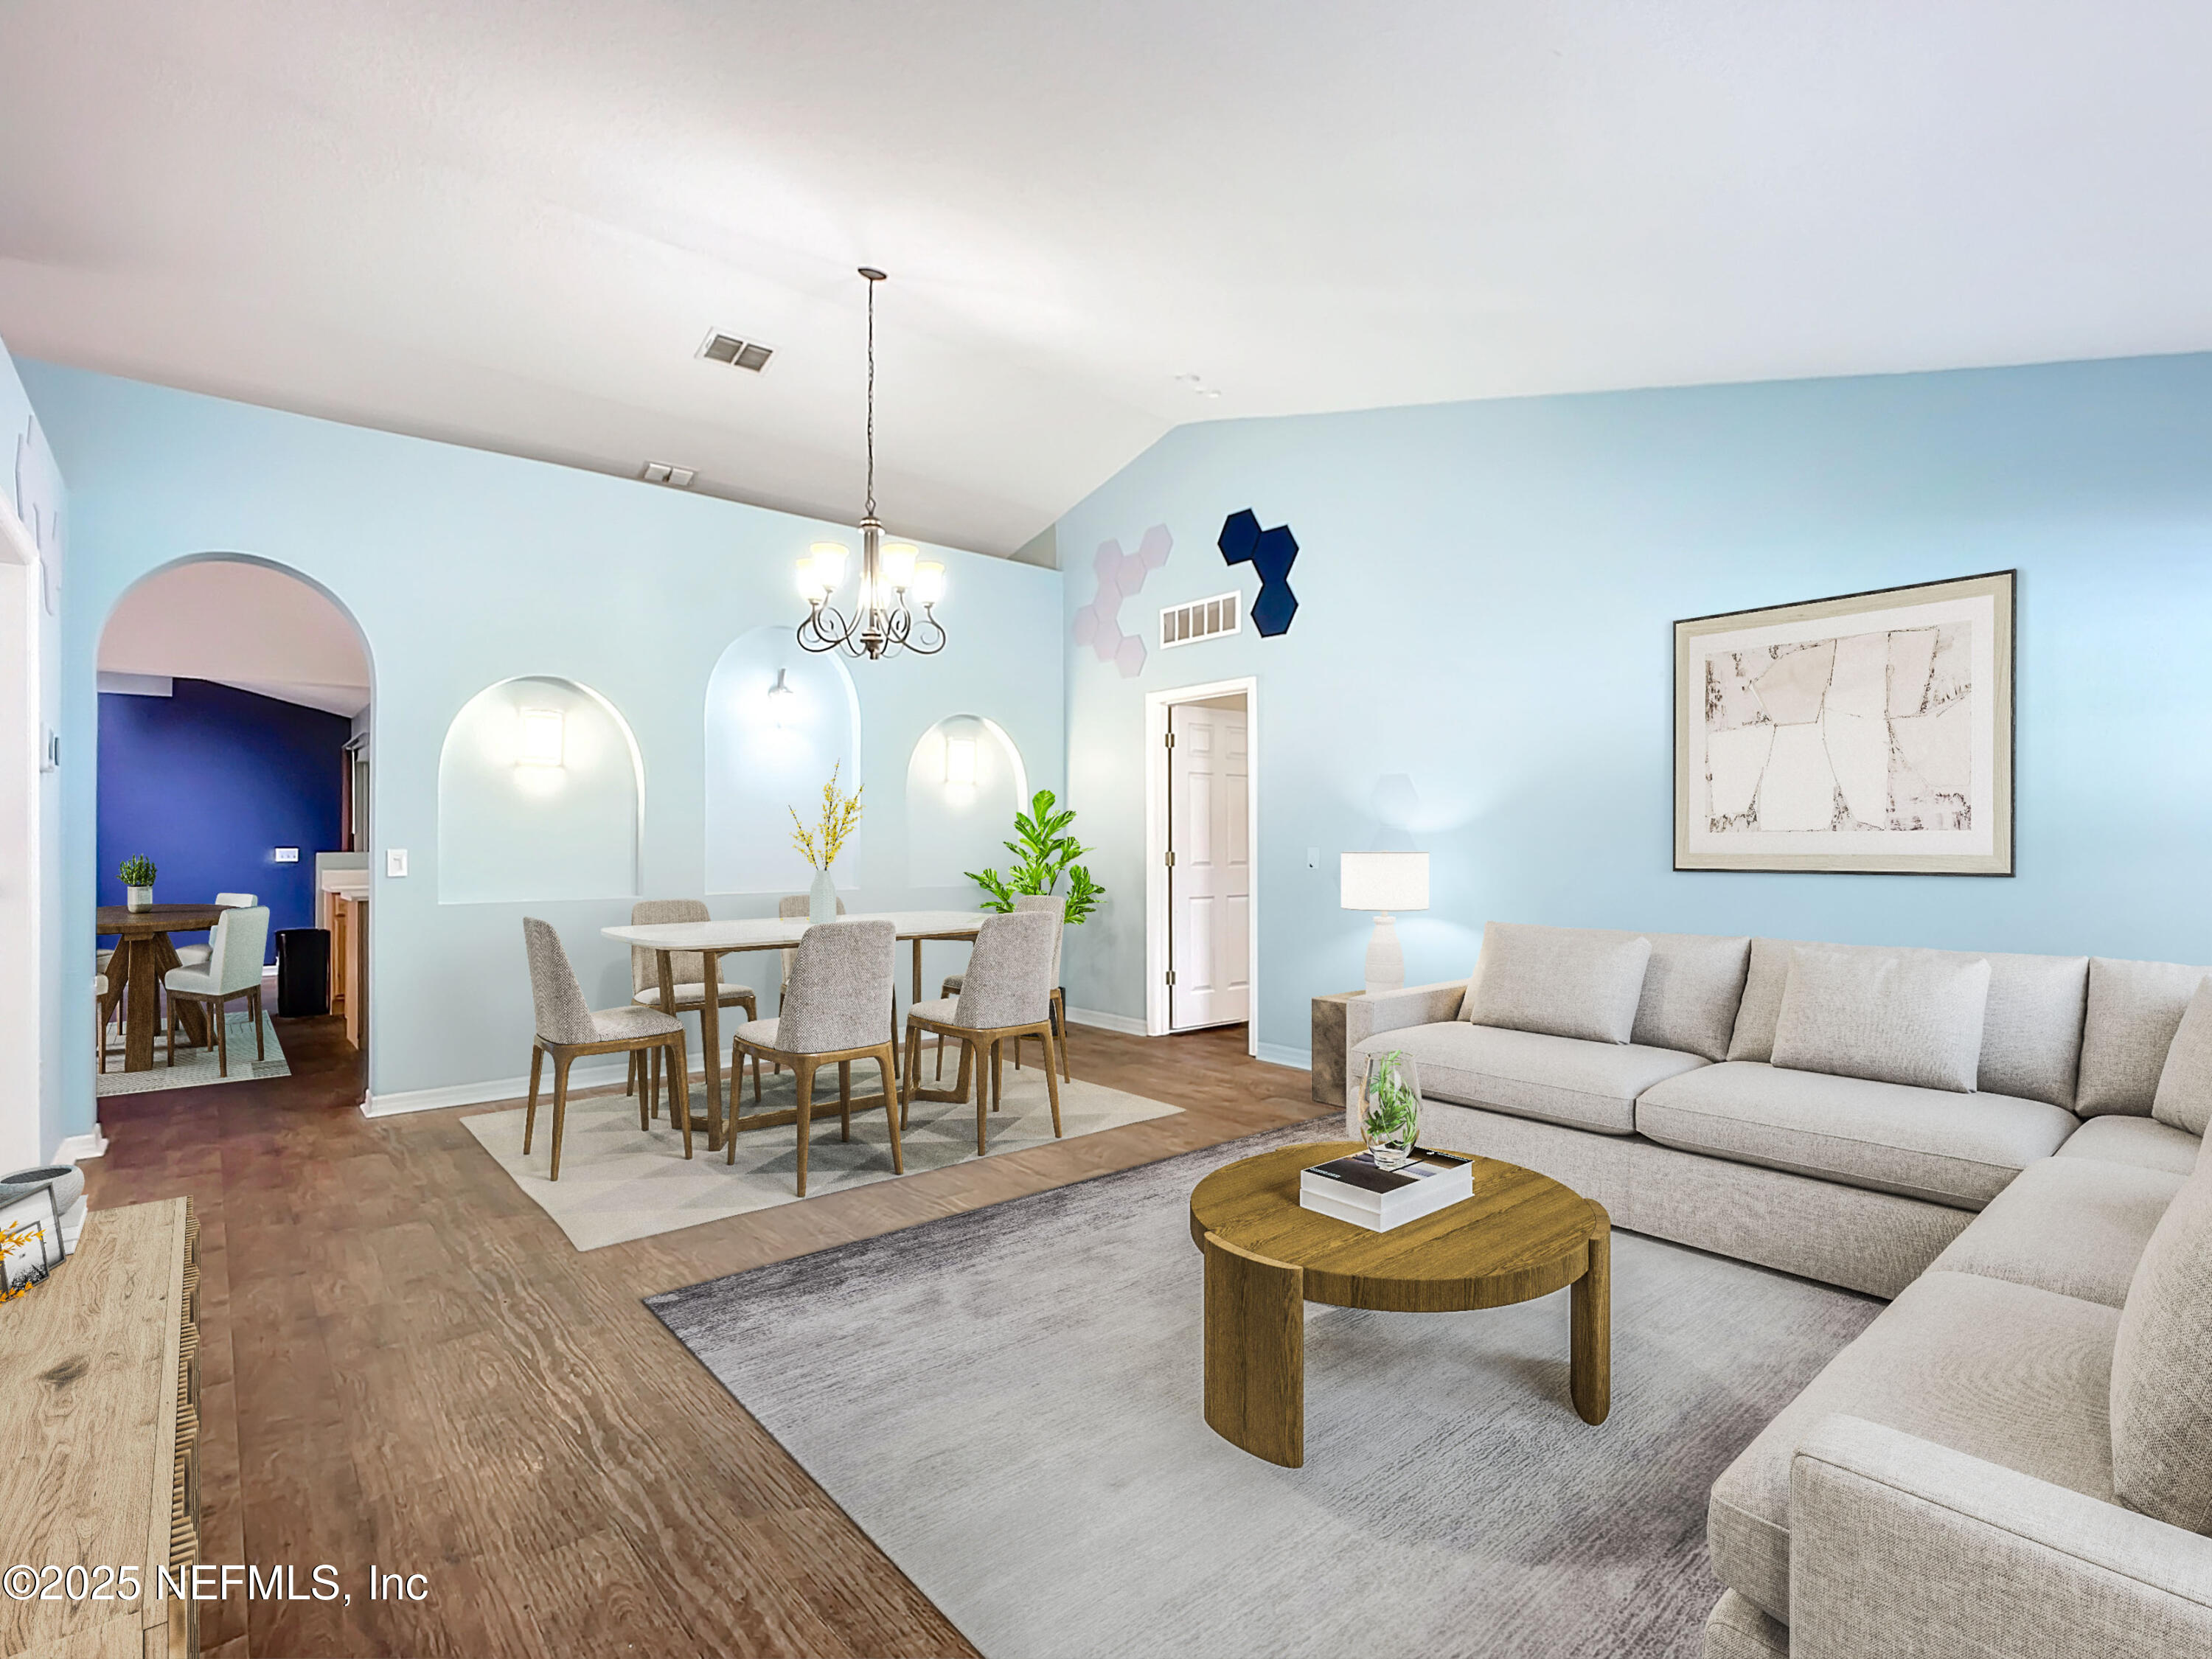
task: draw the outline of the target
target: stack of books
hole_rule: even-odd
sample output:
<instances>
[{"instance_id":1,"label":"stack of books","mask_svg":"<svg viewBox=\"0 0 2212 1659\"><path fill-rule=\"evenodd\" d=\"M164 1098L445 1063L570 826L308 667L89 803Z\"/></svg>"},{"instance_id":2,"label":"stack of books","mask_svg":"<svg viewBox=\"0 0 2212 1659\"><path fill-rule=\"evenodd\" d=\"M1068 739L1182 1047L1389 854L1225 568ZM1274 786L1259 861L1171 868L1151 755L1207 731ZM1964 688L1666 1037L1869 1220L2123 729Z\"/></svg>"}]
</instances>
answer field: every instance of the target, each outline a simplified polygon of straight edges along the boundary
<instances>
[{"instance_id":1,"label":"stack of books","mask_svg":"<svg viewBox=\"0 0 2212 1659\"><path fill-rule=\"evenodd\" d=\"M1374 1231L1386 1231L1472 1197L1472 1162L1444 1153L1418 1150L1411 1161L1395 1170L1382 1169L1366 1152L1308 1168L1301 1173L1300 1206Z\"/></svg>"}]
</instances>

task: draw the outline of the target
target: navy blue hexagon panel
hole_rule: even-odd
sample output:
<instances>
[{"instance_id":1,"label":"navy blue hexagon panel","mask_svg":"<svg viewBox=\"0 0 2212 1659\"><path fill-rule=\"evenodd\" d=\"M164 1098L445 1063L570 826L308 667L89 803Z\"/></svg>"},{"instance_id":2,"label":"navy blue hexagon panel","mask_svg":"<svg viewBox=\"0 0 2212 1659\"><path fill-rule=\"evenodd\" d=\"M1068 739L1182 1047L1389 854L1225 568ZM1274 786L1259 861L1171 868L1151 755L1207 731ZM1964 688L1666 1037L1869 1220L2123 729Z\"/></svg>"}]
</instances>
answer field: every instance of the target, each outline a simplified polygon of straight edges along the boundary
<instances>
[{"instance_id":1,"label":"navy blue hexagon panel","mask_svg":"<svg viewBox=\"0 0 2212 1659\"><path fill-rule=\"evenodd\" d=\"M1297 600L1287 580L1299 546L1287 525L1262 529L1255 514L1248 508L1231 514L1225 520L1217 542L1226 563L1251 562L1261 580L1260 591L1249 612L1257 633L1271 638L1286 634L1297 612Z\"/></svg>"}]
</instances>

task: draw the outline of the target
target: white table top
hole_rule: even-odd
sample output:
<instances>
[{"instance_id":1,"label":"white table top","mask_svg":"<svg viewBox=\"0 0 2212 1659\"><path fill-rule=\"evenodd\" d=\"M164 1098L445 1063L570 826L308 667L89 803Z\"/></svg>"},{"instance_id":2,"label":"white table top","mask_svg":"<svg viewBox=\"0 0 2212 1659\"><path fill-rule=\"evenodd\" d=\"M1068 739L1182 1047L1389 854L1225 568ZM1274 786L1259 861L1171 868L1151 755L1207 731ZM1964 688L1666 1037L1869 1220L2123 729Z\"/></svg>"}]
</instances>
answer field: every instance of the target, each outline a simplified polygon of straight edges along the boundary
<instances>
[{"instance_id":1,"label":"white table top","mask_svg":"<svg viewBox=\"0 0 2212 1659\"><path fill-rule=\"evenodd\" d=\"M750 918L682 923L615 926L602 928L603 936L619 942L662 951L732 951L794 946L811 924L805 919ZM901 939L948 936L973 937L991 913L977 911L914 910L850 915L838 918L838 921L890 921Z\"/></svg>"}]
</instances>

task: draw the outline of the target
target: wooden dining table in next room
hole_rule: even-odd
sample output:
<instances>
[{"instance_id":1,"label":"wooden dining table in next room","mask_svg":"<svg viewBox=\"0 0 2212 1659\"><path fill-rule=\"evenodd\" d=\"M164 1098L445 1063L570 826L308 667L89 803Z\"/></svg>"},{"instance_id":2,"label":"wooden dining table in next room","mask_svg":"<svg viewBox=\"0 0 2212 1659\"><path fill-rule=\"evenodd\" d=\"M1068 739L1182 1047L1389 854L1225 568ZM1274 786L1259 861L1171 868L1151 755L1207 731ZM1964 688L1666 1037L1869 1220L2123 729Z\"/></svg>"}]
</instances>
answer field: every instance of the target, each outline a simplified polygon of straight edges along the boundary
<instances>
[{"instance_id":1,"label":"wooden dining table in next room","mask_svg":"<svg viewBox=\"0 0 2212 1659\"><path fill-rule=\"evenodd\" d=\"M174 932L199 933L212 929L225 910L220 904L167 904L137 910L118 906L99 906L95 918L95 936L117 939L116 952L107 969L112 997L119 990L124 1000L126 1072L145 1071L153 1067L163 975L179 965L179 956L169 936ZM210 1036L206 1020L198 1004L180 1003L178 1011L180 1029L191 1044L204 1047Z\"/></svg>"},{"instance_id":2,"label":"wooden dining table in next room","mask_svg":"<svg viewBox=\"0 0 2212 1659\"><path fill-rule=\"evenodd\" d=\"M691 922L611 926L601 930L605 938L655 952L662 1008L675 1003L674 955L678 952L700 952L704 961L704 1006L700 1011L705 1068L706 1116L693 1118L693 1129L706 1132L709 1151L720 1149L725 1103L721 1086L718 957L728 953L787 949L794 946L811 925L805 919L757 918ZM848 915L837 921L891 921L896 938L912 942L913 1001L922 1001L922 945L932 940L973 940L992 913L949 910L916 910ZM689 1079L677 1078L670 1092L689 1111ZM894 1035L896 1028L896 1008L886 1011Z\"/></svg>"}]
</instances>

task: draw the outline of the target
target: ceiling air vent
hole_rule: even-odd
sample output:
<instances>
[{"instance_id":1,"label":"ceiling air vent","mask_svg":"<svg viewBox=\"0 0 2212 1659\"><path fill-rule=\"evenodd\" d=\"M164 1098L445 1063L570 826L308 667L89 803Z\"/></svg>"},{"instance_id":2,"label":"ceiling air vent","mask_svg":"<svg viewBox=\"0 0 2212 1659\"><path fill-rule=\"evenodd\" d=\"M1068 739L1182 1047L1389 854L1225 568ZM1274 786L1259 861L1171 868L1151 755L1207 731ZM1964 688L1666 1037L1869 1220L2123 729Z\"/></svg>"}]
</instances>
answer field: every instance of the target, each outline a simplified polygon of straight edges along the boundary
<instances>
[{"instance_id":1,"label":"ceiling air vent","mask_svg":"<svg viewBox=\"0 0 2212 1659\"><path fill-rule=\"evenodd\" d=\"M1160 642L1164 647L1185 645L1241 631L1241 595L1233 592L1164 609L1160 611Z\"/></svg>"},{"instance_id":2,"label":"ceiling air vent","mask_svg":"<svg viewBox=\"0 0 2212 1659\"><path fill-rule=\"evenodd\" d=\"M708 361L729 365L757 373L763 369L773 355L772 348L729 334L718 331L710 334L700 349L698 356Z\"/></svg>"},{"instance_id":3,"label":"ceiling air vent","mask_svg":"<svg viewBox=\"0 0 2212 1659\"><path fill-rule=\"evenodd\" d=\"M644 481L680 489L690 489L696 477L696 470L674 466L669 464L649 461L644 466L641 476Z\"/></svg>"}]
</instances>

